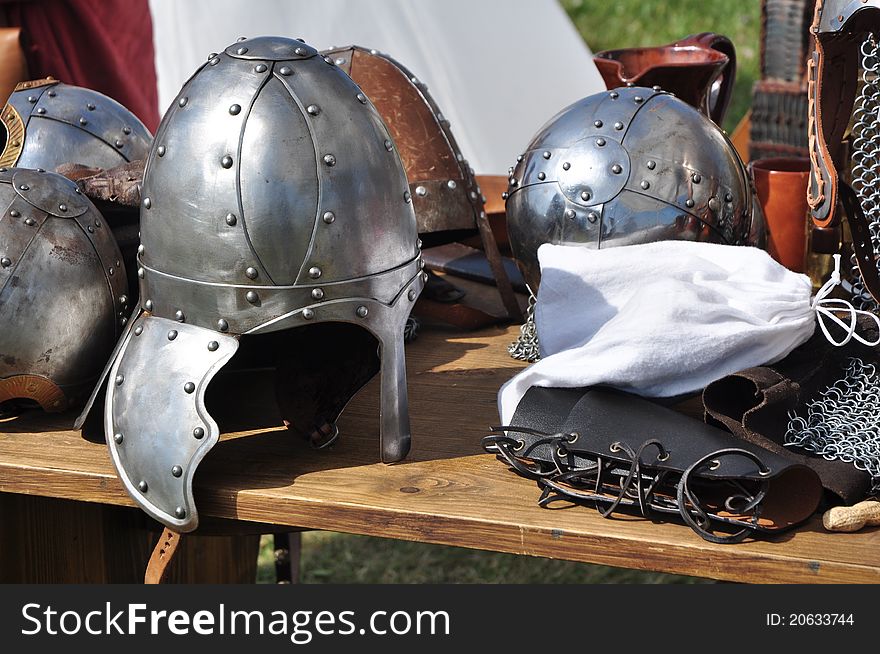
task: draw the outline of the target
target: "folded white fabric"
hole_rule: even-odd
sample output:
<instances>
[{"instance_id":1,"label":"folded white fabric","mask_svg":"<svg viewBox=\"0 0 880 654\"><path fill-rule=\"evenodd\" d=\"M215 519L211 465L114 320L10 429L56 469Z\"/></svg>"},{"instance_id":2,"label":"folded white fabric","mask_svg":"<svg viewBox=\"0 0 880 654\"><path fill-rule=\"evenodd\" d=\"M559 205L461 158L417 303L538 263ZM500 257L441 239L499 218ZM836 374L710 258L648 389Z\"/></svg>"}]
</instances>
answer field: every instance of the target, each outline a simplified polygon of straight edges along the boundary
<instances>
[{"instance_id":1,"label":"folded white fabric","mask_svg":"<svg viewBox=\"0 0 880 654\"><path fill-rule=\"evenodd\" d=\"M817 312L811 301L811 281L806 275L794 273L773 260L766 252L755 248L682 241L667 241L597 250L577 246L543 245L538 250L541 278L535 317L542 359L509 381L499 392L499 413L507 425L521 397L531 386L578 387L603 384L649 397L669 397L696 391L727 374L780 360L814 333Z\"/></svg>"}]
</instances>

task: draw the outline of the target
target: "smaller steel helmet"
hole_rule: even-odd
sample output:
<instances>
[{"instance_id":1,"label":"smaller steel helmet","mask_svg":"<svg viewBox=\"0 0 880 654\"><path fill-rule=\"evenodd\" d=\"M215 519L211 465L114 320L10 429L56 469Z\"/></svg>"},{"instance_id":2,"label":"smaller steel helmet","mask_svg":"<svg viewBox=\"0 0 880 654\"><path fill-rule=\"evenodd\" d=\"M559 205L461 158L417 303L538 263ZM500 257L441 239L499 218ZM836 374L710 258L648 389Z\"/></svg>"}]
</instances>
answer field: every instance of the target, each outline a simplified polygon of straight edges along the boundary
<instances>
[{"instance_id":1,"label":"smaller steel helmet","mask_svg":"<svg viewBox=\"0 0 880 654\"><path fill-rule=\"evenodd\" d=\"M143 159L148 155L152 139L151 134L136 116L116 101L96 91L63 83L51 78L18 83L0 114L0 119L5 129L5 140L0 158L0 166L55 170L62 164L76 163L91 167L108 169L134 160Z\"/></svg>"},{"instance_id":2,"label":"smaller steel helmet","mask_svg":"<svg viewBox=\"0 0 880 654\"><path fill-rule=\"evenodd\" d=\"M766 238L764 219L746 169L724 132L696 109L658 88L625 87L589 96L562 110L539 131L510 173L506 204L511 247L529 285L536 292L540 277L537 250L542 243L575 244L598 248L665 240L689 240L765 247Z\"/></svg>"},{"instance_id":3,"label":"smaller steel helmet","mask_svg":"<svg viewBox=\"0 0 880 654\"><path fill-rule=\"evenodd\" d=\"M117 244L98 211L71 181L55 173L0 167L0 341L0 402L25 399L39 404L46 411L60 411L76 405L89 394L111 352L128 316L126 273Z\"/></svg>"}]
</instances>

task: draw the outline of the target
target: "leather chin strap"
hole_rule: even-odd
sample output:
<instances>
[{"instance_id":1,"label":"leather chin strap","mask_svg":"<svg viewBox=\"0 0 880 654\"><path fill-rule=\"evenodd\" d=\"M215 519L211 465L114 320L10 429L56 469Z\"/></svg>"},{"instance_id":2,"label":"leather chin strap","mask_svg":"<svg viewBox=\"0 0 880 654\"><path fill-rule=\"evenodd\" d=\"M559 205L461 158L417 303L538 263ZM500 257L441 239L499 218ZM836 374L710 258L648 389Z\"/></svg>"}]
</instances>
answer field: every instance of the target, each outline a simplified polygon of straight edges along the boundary
<instances>
[{"instance_id":1,"label":"leather chin strap","mask_svg":"<svg viewBox=\"0 0 880 654\"><path fill-rule=\"evenodd\" d=\"M165 527L156 545L150 558L146 569L144 581L145 584L158 584L166 582L169 572L169 567L176 553L181 541L181 534L173 531Z\"/></svg>"}]
</instances>

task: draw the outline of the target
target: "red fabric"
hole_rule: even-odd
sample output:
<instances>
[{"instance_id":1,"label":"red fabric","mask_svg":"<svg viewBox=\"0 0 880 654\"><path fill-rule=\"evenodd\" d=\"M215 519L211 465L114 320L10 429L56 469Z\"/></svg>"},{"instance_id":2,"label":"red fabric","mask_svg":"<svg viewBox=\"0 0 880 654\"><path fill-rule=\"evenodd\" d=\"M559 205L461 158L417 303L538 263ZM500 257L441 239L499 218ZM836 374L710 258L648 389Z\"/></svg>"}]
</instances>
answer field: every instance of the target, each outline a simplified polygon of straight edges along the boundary
<instances>
[{"instance_id":1,"label":"red fabric","mask_svg":"<svg viewBox=\"0 0 880 654\"><path fill-rule=\"evenodd\" d=\"M18 2L3 2L7 15L8 25L22 27L22 41L31 79L51 76L63 82L96 90L118 101L135 114L151 131L155 131L159 118L151 16L147 0L41 0Z\"/></svg>"}]
</instances>

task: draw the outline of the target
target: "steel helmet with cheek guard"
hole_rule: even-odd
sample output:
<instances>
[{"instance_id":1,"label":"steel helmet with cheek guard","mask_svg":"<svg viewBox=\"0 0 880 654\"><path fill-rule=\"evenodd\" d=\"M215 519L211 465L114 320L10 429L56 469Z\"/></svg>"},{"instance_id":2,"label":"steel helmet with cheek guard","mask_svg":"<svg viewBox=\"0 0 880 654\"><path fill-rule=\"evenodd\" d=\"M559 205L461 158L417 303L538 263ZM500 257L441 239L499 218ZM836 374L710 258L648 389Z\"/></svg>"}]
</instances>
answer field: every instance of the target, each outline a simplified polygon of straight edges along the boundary
<instances>
[{"instance_id":1,"label":"steel helmet with cheek guard","mask_svg":"<svg viewBox=\"0 0 880 654\"><path fill-rule=\"evenodd\" d=\"M175 531L192 531L199 524L191 486L197 465L219 439L219 428L204 404L207 385L243 344L269 338L274 343L307 337L314 339L300 371L309 383L288 382L289 387L314 395L288 408L287 422L315 420L318 427L333 423L348 399L372 374L356 356L327 367L312 353L346 347L333 323L353 323L372 333L370 357L375 358L378 339L381 363L381 451L383 462L397 461L407 455L410 439L403 340L404 323L424 283L412 200L398 153L379 114L352 80L331 61L300 40L264 36L235 43L208 60L183 87L159 127L144 175L139 262L141 312L130 322L108 371L103 427L114 464L127 490L146 512Z\"/></svg>"},{"instance_id":2,"label":"steel helmet with cheek guard","mask_svg":"<svg viewBox=\"0 0 880 654\"><path fill-rule=\"evenodd\" d=\"M0 118L6 131L4 147L0 156L0 166L9 167L39 168L55 171L60 165L71 163L106 169L147 157L153 137L138 118L118 102L94 90L66 84L50 78L18 83L0 114Z\"/></svg>"},{"instance_id":3,"label":"steel helmet with cheek guard","mask_svg":"<svg viewBox=\"0 0 880 654\"><path fill-rule=\"evenodd\" d=\"M540 275L537 252L542 243L571 244L600 248L665 240L687 240L765 246L765 221L745 167L723 131L696 109L658 88L625 87L589 96L562 110L539 131L511 171L506 206L512 251L533 291L537 291Z\"/></svg>"}]
</instances>

